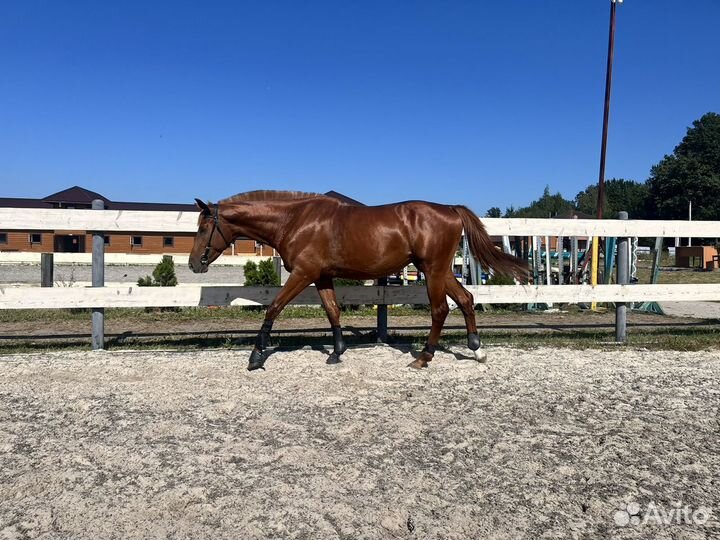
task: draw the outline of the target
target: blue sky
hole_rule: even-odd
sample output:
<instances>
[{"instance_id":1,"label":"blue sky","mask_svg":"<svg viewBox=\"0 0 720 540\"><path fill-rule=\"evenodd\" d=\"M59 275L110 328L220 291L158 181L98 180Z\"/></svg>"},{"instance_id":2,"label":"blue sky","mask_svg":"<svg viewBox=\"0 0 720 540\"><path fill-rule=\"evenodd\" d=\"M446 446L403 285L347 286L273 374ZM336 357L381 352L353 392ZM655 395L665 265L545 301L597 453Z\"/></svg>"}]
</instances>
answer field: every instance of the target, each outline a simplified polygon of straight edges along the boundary
<instances>
[{"instance_id":1,"label":"blue sky","mask_svg":"<svg viewBox=\"0 0 720 540\"><path fill-rule=\"evenodd\" d=\"M41 197L77 183L115 200L190 202L196 197L213 200L250 189L338 190L369 204L415 199L466 204L482 214L490 206L521 206L540 196L545 185L569 198L597 179L610 0L467 2L354 1L66 2L21 1L3 3L0 30L0 197ZM619 8L607 176L646 180L651 166L674 148L692 121L709 111L719 111L720 1L626 0Z\"/></svg>"}]
</instances>

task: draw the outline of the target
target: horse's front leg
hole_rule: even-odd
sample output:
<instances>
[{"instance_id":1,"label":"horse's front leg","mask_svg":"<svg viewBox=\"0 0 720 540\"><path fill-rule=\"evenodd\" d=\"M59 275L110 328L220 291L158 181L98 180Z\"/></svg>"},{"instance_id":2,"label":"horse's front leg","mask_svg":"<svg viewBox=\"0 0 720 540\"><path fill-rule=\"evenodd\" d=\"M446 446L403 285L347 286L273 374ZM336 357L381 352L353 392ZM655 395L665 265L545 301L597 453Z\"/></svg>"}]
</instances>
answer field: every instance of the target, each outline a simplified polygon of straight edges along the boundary
<instances>
[{"instance_id":1,"label":"horse's front leg","mask_svg":"<svg viewBox=\"0 0 720 540\"><path fill-rule=\"evenodd\" d=\"M274 322L286 305L308 286L312 283L313 279L308 277L301 273L293 272L290 276L287 281L273 301L268 307L264 321L256 338L255 346L250 356L249 363L247 369L251 371L264 367L265 360L264 351L269 343L270 332Z\"/></svg>"},{"instance_id":2,"label":"horse's front leg","mask_svg":"<svg viewBox=\"0 0 720 540\"><path fill-rule=\"evenodd\" d=\"M315 282L320 298L329 320L333 334L334 348L333 352L327 359L327 364L336 364L340 362L340 356L344 353L347 348L342 336L342 331L340 323L340 307L338 306L332 278L324 277Z\"/></svg>"}]
</instances>

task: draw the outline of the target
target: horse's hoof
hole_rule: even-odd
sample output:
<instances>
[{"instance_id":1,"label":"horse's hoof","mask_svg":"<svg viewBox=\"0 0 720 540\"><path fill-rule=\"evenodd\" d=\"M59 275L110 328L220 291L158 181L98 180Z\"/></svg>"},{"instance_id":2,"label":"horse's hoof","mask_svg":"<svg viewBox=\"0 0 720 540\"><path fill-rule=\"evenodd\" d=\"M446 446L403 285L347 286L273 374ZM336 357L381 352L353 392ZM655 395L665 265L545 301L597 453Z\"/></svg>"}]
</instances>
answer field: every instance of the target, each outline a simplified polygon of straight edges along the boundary
<instances>
[{"instance_id":1,"label":"horse's hoof","mask_svg":"<svg viewBox=\"0 0 720 540\"><path fill-rule=\"evenodd\" d=\"M487 361L487 353L480 349L478 349L473 351L474 356L476 361L480 363L486 363Z\"/></svg>"},{"instance_id":2,"label":"horse's hoof","mask_svg":"<svg viewBox=\"0 0 720 540\"><path fill-rule=\"evenodd\" d=\"M259 369L264 369L264 365L265 361L262 351L254 349L251 354L248 365L247 370L252 371Z\"/></svg>"},{"instance_id":3,"label":"horse's hoof","mask_svg":"<svg viewBox=\"0 0 720 540\"><path fill-rule=\"evenodd\" d=\"M252 371L260 369L265 370L264 364L260 363L249 363L247 367L247 371Z\"/></svg>"},{"instance_id":4,"label":"horse's hoof","mask_svg":"<svg viewBox=\"0 0 720 540\"><path fill-rule=\"evenodd\" d=\"M426 351L422 351L418 358L407 366L416 369L422 369L428 367L428 363L433 359L433 355Z\"/></svg>"},{"instance_id":5,"label":"horse's hoof","mask_svg":"<svg viewBox=\"0 0 720 540\"><path fill-rule=\"evenodd\" d=\"M326 364L331 365L333 365L341 363L342 361L340 357L341 356L334 352L329 355L329 356L326 361Z\"/></svg>"},{"instance_id":6,"label":"horse's hoof","mask_svg":"<svg viewBox=\"0 0 720 540\"><path fill-rule=\"evenodd\" d=\"M428 362L420 358L418 358L406 366L418 370L429 367L428 366Z\"/></svg>"}]
</instances>

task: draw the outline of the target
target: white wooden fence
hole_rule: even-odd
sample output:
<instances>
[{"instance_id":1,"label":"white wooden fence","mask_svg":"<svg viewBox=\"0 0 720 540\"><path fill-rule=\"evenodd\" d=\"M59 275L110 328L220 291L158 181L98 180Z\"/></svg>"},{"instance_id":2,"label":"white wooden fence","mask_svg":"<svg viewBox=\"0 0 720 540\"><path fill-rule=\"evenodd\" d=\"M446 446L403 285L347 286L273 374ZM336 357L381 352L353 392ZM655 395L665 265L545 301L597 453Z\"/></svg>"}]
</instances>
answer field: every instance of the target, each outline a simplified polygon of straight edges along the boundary
<instances>
[{"instance_id":1,"label":"white wooden fence","mask_svg":"<svg viewBox=\"0 0 720 540\"><path fill-rule=\"evenodd\" d=\"M170 288L128 286L105 287L0 287L0 309L95 308L179 307L202 306L237 306L268 305L280 288L260 287L193 285ZM475 303L560 303L678 301L720 301L720 283L716 284L630 285L533 285L499 286L495 285L465 286L474 295ZM405 304L428 304L428 298L424 287L369 286L365 287L337 287L338 301L342 304L373 304L382 305ZM295 304L320 304L319 296L312 286L293 300Z\"/></svg>"},{"instance_id":2,"label":"white wooden fence","mask_svg":"<svg viewBox=\"0 0 720 540\"><path fill-rule=\"evenodd\" d=\"M80 308L257 305L268 305L278 289L263 287L235 287L204 285L189 285L170 289L132 286L52 288L30 287L16 288L0 287L0 309ZM699 285L580 285L476 286L468 287L478 303L542 303L615 302L720 300L720 283ZM197 212L161 212L64 209L18 209L0 208L0 230L70 230L96 232L195 232L197 228ZM720 237L720 221L673 221L482 218L488 233L495 236L630 237ZM388 305L408 303L417 304L428 303L425 289L421 287L392 287L340 287L337 291L340 303ZM296 299L295 303L320 304L317 294L311 286Z\"/></svg>"},{"instance_id":3,"label":"white wooden fence","mask_svg":"<svg viewBox=\"0 0 720 540\"><path fill-rule=\"evenodd\" d=\"M69 209L24 209L0 208L0 230L65 230L119 232L196 232L198 212L128 211ZM720 237L720 221L708 221L612 220L511 218L482 218L488 233L495 236L542 236L547 235L569 237L573 236L628 237Z\"/></svg>"},{"instance_id":4,"label":"white wooden fence","mask_svg":"<svg viewBox=\"0 0 720 540\"><path fill-rule=\"evenodd\" d=\"M0 287L0 309L91 307L142 307L229 305L267 305L277 292L273 288L223 287L208 285L188 285L171 289L161 289L132 286L122 287L22 288ZM67 209L22 209L0 208L0 230L70 230L96 232L196 232L198 214L194 212L127 211ZM477 286L469 287L477 303L615 302L720 300L720 283L704 285L583 285ZM720 237L720 221L585 220L573 219L482 218L488 233L497 236L561 236L566 238L574 236L627 237ZM414 287L338 287L339 301L349 303L395 304L428 302L424 288ZM310 288L296 299L296 303L320 303L316 292Z\"/></svg>"}]
</instances>

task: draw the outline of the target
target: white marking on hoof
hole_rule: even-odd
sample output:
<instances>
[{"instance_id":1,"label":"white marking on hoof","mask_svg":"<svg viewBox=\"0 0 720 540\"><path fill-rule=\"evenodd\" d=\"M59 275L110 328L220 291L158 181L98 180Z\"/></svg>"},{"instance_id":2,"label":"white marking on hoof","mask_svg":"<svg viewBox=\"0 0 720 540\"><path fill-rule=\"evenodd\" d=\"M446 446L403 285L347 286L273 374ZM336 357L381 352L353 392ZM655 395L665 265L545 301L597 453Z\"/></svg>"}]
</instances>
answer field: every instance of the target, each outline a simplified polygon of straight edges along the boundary
<instances>
[{"instance_id":1,"label":"white marking on hoof","mask_svg":"<svg viewBox=\"0 0 720 540\"><path fill-rule=\"evenodd\" d=\"M486 363L487 361L487 354L484 350L480 349L476 349L478 350L473 351L474 356L476 361L480 363Z\"/></svg>"}]
</instances>

